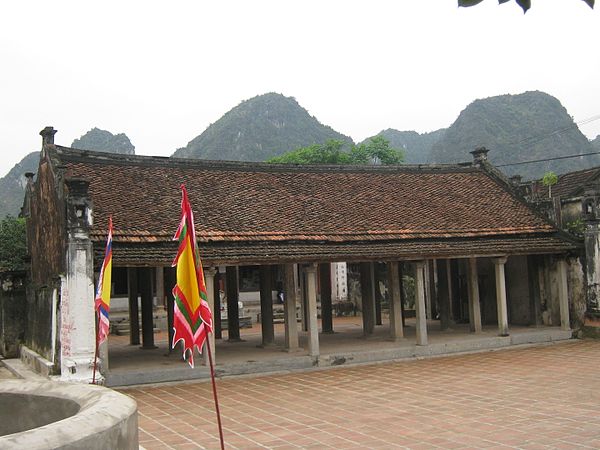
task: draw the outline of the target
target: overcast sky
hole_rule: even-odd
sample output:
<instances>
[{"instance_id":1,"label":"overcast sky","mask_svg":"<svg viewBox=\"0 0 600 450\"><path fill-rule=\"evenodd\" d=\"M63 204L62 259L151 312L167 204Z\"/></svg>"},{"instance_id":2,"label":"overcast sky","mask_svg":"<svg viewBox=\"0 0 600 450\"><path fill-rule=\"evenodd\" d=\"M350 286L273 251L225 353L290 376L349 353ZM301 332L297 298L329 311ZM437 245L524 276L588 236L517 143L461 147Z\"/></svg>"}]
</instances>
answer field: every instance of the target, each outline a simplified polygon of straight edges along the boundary
<instances>
[{"instance_id":1,"label":"overcast sky","mask_svg":"<svg viewBox=\"0 0 600 450\"><path fill-rule=\"evenodd\" d=\"M494 0L486 0L476 7L458 8L455 0L339 0L141 1L1 1L0 5L0 133L2 140L1 177L28 153L40 149L39 131L48 124L57 128L56 143L67 146L93 127L129 135L137 154L170 156L243 100L271 91L293 97L319 121L358 141L387 128L425 132L449 126L469 103L478 98L540 89L558 98L577 122L600 115L600 5L593 11L581 0L533 0L533 7L525 16L515 3L500 5ZM600 133L600 119L579 127L591 139Z\"/></svg>"}]
</instances>

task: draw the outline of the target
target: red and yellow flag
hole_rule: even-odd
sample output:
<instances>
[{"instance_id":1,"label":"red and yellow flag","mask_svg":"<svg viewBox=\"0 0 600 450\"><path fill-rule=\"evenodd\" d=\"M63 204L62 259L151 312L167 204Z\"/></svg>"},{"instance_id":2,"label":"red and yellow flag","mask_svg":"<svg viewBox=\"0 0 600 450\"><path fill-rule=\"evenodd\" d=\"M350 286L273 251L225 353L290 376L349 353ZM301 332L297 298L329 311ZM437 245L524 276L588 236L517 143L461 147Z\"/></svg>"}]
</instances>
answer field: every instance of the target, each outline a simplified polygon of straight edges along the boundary
<instances>
[{"instance_id":1,"label":"red and yellow flag","mask_svg":"<svg viewBox=\"0 0 600 450\"><path fill-rule=\"evenodd\" d=\"M194 368L193 355L195 346L200 354L203 345L208 335L212 330L212 315L207 300L207 294L202 266L199 255L194 227L194 220L186 189L182 184L181 220L177 231L173 239L179 242L178 253L171 266L176 266L177 283L173 290L175 300L174 309L174 327L173 348L179 341L183 341L183 358L189 350L189 365Z\"/></svg>"},{"instance_id":2,"label":"red and yellow flag","mask_svg":"<svg viewBox=\"0 0 600 450\"><path fill-rule=\"evenodd\" d=\"M105 341L109 333L109 317L111 294L112 251L112 217L109 217L108 234L104 259L100 273L96 292L95 307L98 317L98 336L97 334L98 345Z\"/></svg>"}]
</instances>

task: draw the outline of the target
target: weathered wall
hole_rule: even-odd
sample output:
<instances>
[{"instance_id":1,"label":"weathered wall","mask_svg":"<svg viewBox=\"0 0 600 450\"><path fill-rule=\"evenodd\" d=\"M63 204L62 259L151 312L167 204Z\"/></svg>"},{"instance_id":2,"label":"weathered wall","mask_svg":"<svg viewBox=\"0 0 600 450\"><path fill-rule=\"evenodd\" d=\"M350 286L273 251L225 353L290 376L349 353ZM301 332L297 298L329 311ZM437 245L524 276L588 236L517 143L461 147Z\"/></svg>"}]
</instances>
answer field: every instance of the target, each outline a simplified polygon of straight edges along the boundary
<instances>
[{"instance_id":1,"label":"weathered wall","mask_svg":"<svg viewBox=\"0 0 600 450\"><path fill-rule=\"evenodd\" d=\"M55 362L53 335L53 330L56 326L56 308L53 304L56 300L56 294L58 287L51 284L52 285L36 288L29 286L27 290L27 317L24 343L28 347L50 361Z\"/></svg>"},{"instance_id":2,"label":"weathered wall","mask_svg":"<svg viewBox=\"0 0 600 450\"><path fill-rule=\"evenodd\" d=\"M568 257L567 273L569 292L570 317L571 327L576 330L581 329L584 323L586 308L587 310L586 287L584 269L584 262L583 258L577 257Z\"/></svg>"},{"instance_id":3,"label":"weathered wall","mask_svg":"<svg viewBox=\"0 0 600 450\"><path fill-rule=\"evenodd\" d=\"M482 323L488 325L492 325L497 324L497 313L495 287L495 281L494 266L490 258L478 258L477 263L480 300Z\"/></svg>"},{"instance_id":4,"label":"weathered wall","mask_svg":"<svg viewBox=\"0 0 600 450\"><path fill-rule=\"evenodd\" d=\"M26 300L26 273L0 273L0 355L6 358L14 358L18 356L18 347L24 340L27 315Z\"/></svg>"},{"instance_id":5,"label":"weathered wall","mask_svg":"<svg viewBox=\"0 0 600 450\"><path fill-rule=\"evenodd\" d=\"M50 281L65 270L65 245L66 239L64 219L65 206L57 191L55 176L48 161L42 160L39 166L37 180L34 186L28 193L27 230L28 251L31 257L31 263L32 283L36 286L48 285Z\"/></svg>"},{"instance_id":6,"label":"weathered wall","mask_svg":"<svg viewBox=\"0 0 600 450\"><path fill-rule=\"evenodd\" d=\"M509 320L509 323L515 325L528 325L532 322L531 311L531 306L529 294L527 256L510 256L505 266L505 272Z\"/></svg>"}]
</instances>

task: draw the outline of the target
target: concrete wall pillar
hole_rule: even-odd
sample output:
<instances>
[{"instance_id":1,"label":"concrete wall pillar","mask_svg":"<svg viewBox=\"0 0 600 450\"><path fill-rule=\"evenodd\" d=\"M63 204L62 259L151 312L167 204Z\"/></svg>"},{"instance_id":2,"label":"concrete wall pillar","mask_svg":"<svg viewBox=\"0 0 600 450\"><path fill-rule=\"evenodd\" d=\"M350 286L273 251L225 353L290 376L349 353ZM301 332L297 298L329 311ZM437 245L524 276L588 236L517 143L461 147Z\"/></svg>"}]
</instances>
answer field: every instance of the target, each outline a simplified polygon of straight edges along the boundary
<instances>
[{"instance_id":1,"label":"concrete wall pillar","mask_svg":"<svg viewBox=\"0 0 600 450\"><path fill-rule=\"evenodd\" d=\"M415 293L416 323L416 345L428 345L427 330L426 306L425 304L425 273L424 273L426 261L422 260L415 262Z\"/></svg>"},{"instance_id":2,"label":"concrete wall pillar","mask_svg":"<svg viewBox=\"0 0 600 450\"><path fill-rule=\"evenodd\" d=\"M374 331L375 321L375 312L372 272L372 264L368 262L360 263L360 276L361 292L362 308L363 330L363 334L366 336L372 335Z\"/></svg>"},{"instance_id":3,"label":"concrete wall pillar","mask_svg":"<svg viewBox=\"0 0 600 450\"><path fill-rule=\"evenodd\" d=\"M320 353L319 348L319 341L317 315L317 264L311 264L306 267L305 271L307 284L307 306L308 338L308 354L313 357L318 357Z\"/></svg>"},{"instance_id":4,"label":"concrete wall pillar","mask_svg":"<svg viewBox=\"0 0 600 450\"><path fill-rule=\"evenodd\" d=\"M207 294L207 302L212 313L215 311L215 306L214 279L218 269L211 267L204 269L204 275ZM214 312L213 315L213 332L208 334L208 338L205 344L205 347L203 351L203 361L204 365L209 366L208 351L206 348L207 345L210 345L210 349L212 354L213 364L216 364L216 353L214 329Z\"/></svg>"},{"instance_id":5,"label":"concrete wall pillar","mask_svg":"<svg viewBox=\"0 0 600 450\"><path fill-rule=\"evenodd\" d=\"M560 314L561 329L566 330L570 330L569 300L568 295L567 268L566 258L562 257L557 261L558 291L558 295Z\"/></svg>"},{"instance_id":6,"label":"concrete wall pillar","mask_svg":"<svg viewBox=\"0 0 600 450\"><path fill-rule=\"evenodd\" d=\"M468 301L469 303L469 319L471 332L480 333L482 330L481 314L477 267L477 262L476 258L469 258L467 266Z\"/></svg>"},{"instance_id":7,"label":"concrete wall pillar","mask_svg":"<svg viewBox=\"0 0 600 450\"><path fill-rule=\"evenodd\" d=\"M319 276L321 300L321 311L322 333L333 333L333 324L332 301L332 282L331 275L332 271L330 263L323 263L319 265Z\"/></svg>"},{"instance_id":8,"label":"concrete wall pillar","mask_svg":"<svg viewBox=\"0 0 600 450\"><path fill-rule=\"evenodd\" d=\"M261 319L262 341L262 346L270 346L274 344L273 304L272 295L272 275L271 266L265 265L261 265L259 269L260 275L260 299Z\"/></svg>"},{"instance_id":9,"label":"concrete wall pillar","mask_svg":"<svg viewBox=\"0 0 600 450\"><path fill-rule=\"evenodd\" d=\"M284 312L285 334L285 349L288 351L297 351L299 347L298 336L298 330L296 316L296 289L295 264L286 264L284 267Z\"/></svg>"},{"instance_id":10,"label":"concrete wall pillar","mask_svg":"<svg viewBox=\"0 0 600 450\"><path fill-rule=\"evenodd\" d=\"M95 327L93 256L93 249L89 234L91 223L92 211L88 196L89 182L83 180L71 179L66 181L68 186L67 209L67 237L66 262L65 266L66 272L61 284L60 319L60 329L59 336L61 347L61 381L92 382L96 338Z\"/></svg>"},{"instance_id":11,"label":"concrete wall pillar","mask_svg":"<svg viewBox=\"0 0 600 450\"><path fill-rule=\"evenodd\" d=\"M402 320L401 291L400 275L399 270L399 265L397 261L388 262L388 282L389 304L390 311L389 315L390 325L390 335L391 339L396 340L402 339L404 337Z\"/></svg>"},{"instance_id":12,"label":"concrete wall pillar","mask_svg":"<svg viewBox=\"0 0 600 450\"><path fill-rule=\"evenodd\" d=\"M498 258L493 258L493 261L495 269L496 293L498 324L498 331L500 336L509 336L508 325L508 317L507 302L506 289L505 270L505 266L507 259L506 257L502 257Z\"/></svg>"}]
</instances>

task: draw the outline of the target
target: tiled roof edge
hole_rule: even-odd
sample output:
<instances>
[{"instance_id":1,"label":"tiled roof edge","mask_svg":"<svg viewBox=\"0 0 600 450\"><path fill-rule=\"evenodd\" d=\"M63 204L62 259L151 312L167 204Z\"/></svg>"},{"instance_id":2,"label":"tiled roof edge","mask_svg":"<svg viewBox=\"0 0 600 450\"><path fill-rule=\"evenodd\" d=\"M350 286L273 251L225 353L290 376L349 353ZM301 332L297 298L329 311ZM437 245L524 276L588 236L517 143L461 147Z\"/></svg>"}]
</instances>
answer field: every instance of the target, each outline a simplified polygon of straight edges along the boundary
<instances>
[{"instance_id":1,"label":"tiled roof edge","mask_svg":"<svg viewBox=\"0 0 600 450\"><path fill-rule=\"evenodd\" d=\"M52 145L51 150L54 159L63 164L67 162L88 162L92 161L99 164L136 165L171 168L179 167L205 169L260 172L341 172L362 172L387 173L391 172L420 173L463 172L470 172L477 171L468 163L449 164L391 165L332 165L278 164L259 162L231 161L191 159L160 156L130 155L114 154L110 153L77 149L56 145Z\"/></svg>"},{"instance_id":2,"label":"tiled roof edge","mask_svg":"<svg viewBox=\"0 0 600 450\"><path fill-rule=\"evenodd\" d=\"M534 204L528 201L515 187L505 175L488 161L484 161L480 167L486 173L503 189L516 200L532 211L537 216L556 231L560 228L551 220Z\"/></svg>"}]
</instances>

